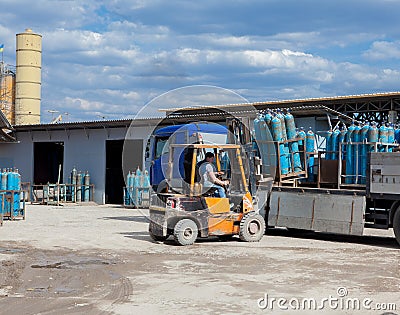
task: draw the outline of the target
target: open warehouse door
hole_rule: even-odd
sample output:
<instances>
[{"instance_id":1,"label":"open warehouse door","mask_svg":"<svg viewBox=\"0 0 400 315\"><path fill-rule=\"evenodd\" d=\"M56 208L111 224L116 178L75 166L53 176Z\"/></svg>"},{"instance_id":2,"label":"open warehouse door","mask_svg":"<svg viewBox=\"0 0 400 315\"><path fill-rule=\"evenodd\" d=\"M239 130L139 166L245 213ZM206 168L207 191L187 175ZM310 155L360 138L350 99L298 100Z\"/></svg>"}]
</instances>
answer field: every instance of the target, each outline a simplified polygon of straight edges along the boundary
<instances>
[{"instance_id":1,"label":"open warehouse door","mask_svg":"<svg viewBox=\"0 0 400 315\"><path fill-rule=\"evenodd\" d=\"M48 183L54 184L58 182L62 183L63 181L64 148L64 142L34 142L34 185L44 185Z\"/></svg>"}]
</instances>

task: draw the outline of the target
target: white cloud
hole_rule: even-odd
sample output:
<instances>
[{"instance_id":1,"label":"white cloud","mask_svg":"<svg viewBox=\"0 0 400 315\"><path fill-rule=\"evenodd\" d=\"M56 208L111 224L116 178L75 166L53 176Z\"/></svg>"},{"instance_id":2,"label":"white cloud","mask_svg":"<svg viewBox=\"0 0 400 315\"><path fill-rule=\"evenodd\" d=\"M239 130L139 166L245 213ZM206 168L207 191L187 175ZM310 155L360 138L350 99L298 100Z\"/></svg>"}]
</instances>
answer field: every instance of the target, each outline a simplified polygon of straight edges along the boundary
<instances>
[{"instance_id":1,"label":"white cloud","mask_svg":"<svg viewBox=\"0 0 400 315\"><path fill-rule=\"evenodd\" d=\"M364 57L374 60L400 59L400 41L389 42L387 41L377 41L373 43L371 48L364 53Z\"/></svg>"}]
</instances>

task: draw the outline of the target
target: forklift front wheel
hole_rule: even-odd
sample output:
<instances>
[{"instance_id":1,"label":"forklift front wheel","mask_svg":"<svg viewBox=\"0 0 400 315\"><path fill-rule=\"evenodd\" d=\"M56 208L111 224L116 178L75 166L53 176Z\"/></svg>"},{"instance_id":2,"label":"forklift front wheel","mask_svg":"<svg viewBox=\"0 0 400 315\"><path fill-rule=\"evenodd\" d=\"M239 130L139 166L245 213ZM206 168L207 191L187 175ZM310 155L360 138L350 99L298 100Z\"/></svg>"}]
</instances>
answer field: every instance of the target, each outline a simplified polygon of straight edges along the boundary
<instances>
[{"instance_id":1,"label":"forklift front wheel","mask_svg":"<svg viewBox=\"0 0 400 315\"><path fill-rule=\"evenodd\" d=\"M196 224L193 220L187 219L183 219L179 221L175 224L174 231L174 238L177 244L185 246L186 245L191 245L196 241L198 234L198 228Z\"/></svg>"},{"instance_id":2,"label":"forklift front wheel","mask_svg":"<svg viewBox=\"0 0 400 315\"><path fill-rule=\"evenodd\" d=\"M260 241L263 236L265 232L265 222L262 216L258 214L253 213L249 213L244 216L240 222L239 236L242 241L251 242L256 242Z\"/></svg>"}]
</instances>

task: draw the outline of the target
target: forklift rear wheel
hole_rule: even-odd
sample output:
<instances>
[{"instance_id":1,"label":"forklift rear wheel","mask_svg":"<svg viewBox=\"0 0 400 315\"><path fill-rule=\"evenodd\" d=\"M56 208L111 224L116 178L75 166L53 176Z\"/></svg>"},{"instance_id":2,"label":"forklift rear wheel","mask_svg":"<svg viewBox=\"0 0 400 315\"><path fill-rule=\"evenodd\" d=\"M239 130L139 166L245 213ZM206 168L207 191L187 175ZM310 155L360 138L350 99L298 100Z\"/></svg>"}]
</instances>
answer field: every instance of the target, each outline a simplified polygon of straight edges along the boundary
<instances>
[{"instance_id":1,"label":"forklift rear wheel","mask_svg":"<svg viewBox=\"0 0 400 315\"><path fill-rule=\"evenodd\" d=\"M396 211L393 218L393 228L396 239L396 240L400 246L400 206L399 206Z\"/></svg>"},{"instance_id":2,"label":"forklift rear wheel","mask_svg":"<svg viewBox=\"0 0 400 315\"><path fill-rule=\"evenodd\" d=\"M251 242L256 242L260 241L264 234L265 230L265 222L262 216L258 214L253 213L249 213L244 216L240 222L239 236L242 241Z\"/></svg>"},{"instance_id":3,"label":"forklift rear wheel","mask_svg":"<svg viewBox=\"0 0 400 315\"><path fill-rule=\"evenodd\" d=\"M185 246L186 245L191 245L196 241L198 234L198 229L196 224L193 220L187 219L183 219L179 221L175 224L174 231L174 238L177 244Z\"/></svg>"}]
</instances>

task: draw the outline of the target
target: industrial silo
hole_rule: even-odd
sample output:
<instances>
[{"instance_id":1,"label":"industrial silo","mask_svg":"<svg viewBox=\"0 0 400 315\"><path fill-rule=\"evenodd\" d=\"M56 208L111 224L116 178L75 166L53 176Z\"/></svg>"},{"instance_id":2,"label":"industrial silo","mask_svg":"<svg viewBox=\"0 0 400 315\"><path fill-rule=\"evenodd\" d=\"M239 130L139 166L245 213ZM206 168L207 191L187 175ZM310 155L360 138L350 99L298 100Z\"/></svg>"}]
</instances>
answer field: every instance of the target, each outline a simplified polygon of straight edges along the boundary
<instances>
[{"instance_id":1,"label":"industrial silo","mask_svg":"<svg viewBox=\"0 0 400 315\"><path fill-rule=\"evenodd\" d=\"M41 60L42 42L41 35L33 33L31 29L26 29L25 32L16 35L16 67L15 120L15 125L40 124L40 119L41 85Z\"/></svg>"},{"instance_id":2,"label":"industrial silo","mask_svg":"<svg viewBox=\"0 0 400 315\"><path fill-rule=\"evenodd\" d=\"M0 108L3 113L11 125L15 124L15 73L11 70L2 63L0 63Z\"/></svg>"}]
</instances>

